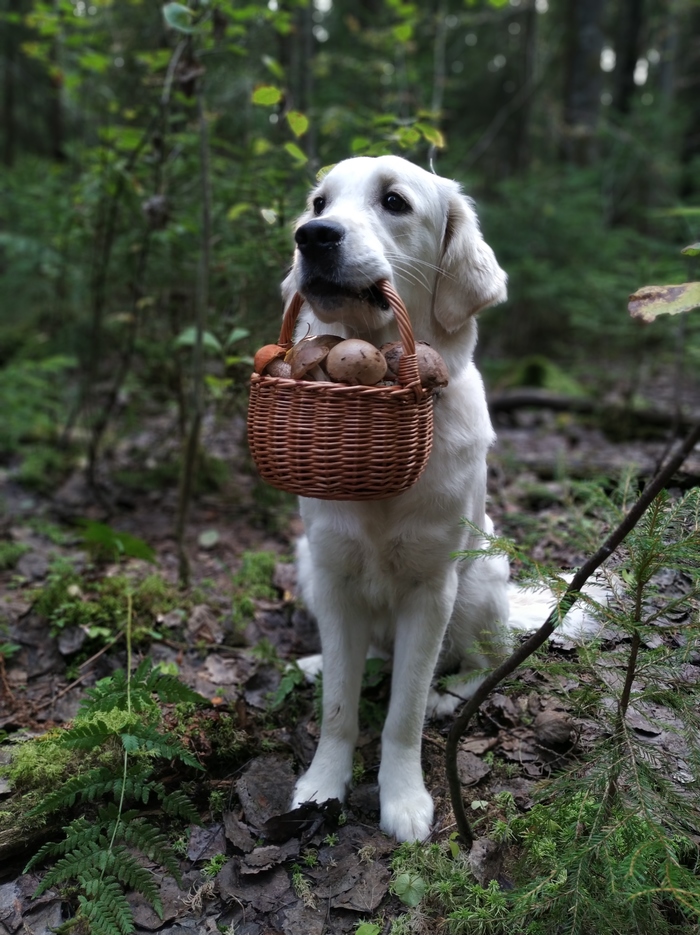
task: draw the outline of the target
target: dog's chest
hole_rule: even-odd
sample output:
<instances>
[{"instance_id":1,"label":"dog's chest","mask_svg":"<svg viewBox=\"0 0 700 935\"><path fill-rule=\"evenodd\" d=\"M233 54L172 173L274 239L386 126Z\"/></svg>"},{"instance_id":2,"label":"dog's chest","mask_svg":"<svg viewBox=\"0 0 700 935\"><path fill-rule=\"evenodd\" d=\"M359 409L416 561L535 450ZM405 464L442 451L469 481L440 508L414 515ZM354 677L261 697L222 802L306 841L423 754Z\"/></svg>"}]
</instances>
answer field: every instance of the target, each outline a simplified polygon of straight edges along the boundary
<instances>
[{"instance_id":1,"label":"dog's chest","mask_svg":"<svg viewBox=\"0 0 700 935\"><path fill-rule=\"evenodd\" d=\"M417 586L443 577L446 565L451 564L453 552L463 546L466 533L457 513L452 521L446 517L402 516L399 520L392 509L383 504L361 505L345 508L339 504L336 508L312 510L313 516L304 516L314 559L333 569L334 575L372 604L393 604L397 598Z\"/></svg>"}]
</instances>

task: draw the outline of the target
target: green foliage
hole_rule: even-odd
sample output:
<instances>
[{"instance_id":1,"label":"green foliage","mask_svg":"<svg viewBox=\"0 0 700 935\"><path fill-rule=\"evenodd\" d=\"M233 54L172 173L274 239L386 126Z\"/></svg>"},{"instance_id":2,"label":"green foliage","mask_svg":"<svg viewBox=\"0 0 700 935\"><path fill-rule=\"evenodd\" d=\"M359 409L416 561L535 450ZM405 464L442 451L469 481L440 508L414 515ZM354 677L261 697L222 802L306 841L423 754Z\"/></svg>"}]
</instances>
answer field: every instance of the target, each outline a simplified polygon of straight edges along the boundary
<instances>
[{"instance_id":1,"label":"green foliage","mask_svg":"<svg viewBox=\"0 0 700 935\"><path fill-rule=\"evenodd\" d=\"M418 905L425 895L427 887L425 880L419 875L408 872L398 873L392 881L392 892L399 897L404 904L410 907L414 907Z\"/></svg>"},{"instance_id":2,"label":"green foliage","mask_svg":"<svg viewBox=\"0 0 700 935\"><path fill-rule=\"evenodd\" d=\"M598 724L602 731L574 765L541 787L538 805L520 816L508 794L478 802L477 828L504 850L515 886L503 891L495 880L483 887L476 884L462 855L452 845L402 846L394 857L395 883L415 876L427 881L419 911L444 916L450 935L560 935L587 935L591 932L641 932L658 935L693 931L700 918L700 855L696 834L700 802L697 786L691 779L700 769L700 698L697 684L681 676L697 649L700 602L700 491L695 489L679 497L661 492L619 550L608 581L614 598L603 605L586 596L589 608L610 631L626 634L627 642L620 642L614 658L622 677L611 684L598 640L590 640L579 648L575 660L532 657L527 663L548 678L574 679L578 686L567 696L573 712ZM629 474L609 493L599 484L581 485L579 493L588 513L606 526L616 525L637 496L638 484ZM516 557L528 579L561 595L566 585L558 572L532 561L522 549L493 537L486 548ZM633 730L627 715L652 716L669 741L652 745L643 733ZM658 623L670 624L683 621L673 639L659 640ZM673 571L681 584L668 596L659 585ZM688 775L679 774L676 755L680 748Z\"/></svg>"},{"instance_id":3,"label":"green foliage","mask_svg":"<svg viewBox=\"0 0 700 935\"><path fill-rule=\"evenodd\" d=\"M306 678L304 673L300 667L294 662L285 667L280 683L272 697L270 705L270 710L274 711L282 707L288 700L296 688L305 684Z\"/></svg>"},{"instance_id":4,"label":"green foliage","mask_svg":"<svg viewBox=\"0 0 700 935\"><path fill-rule=\"evenodd\" d=\"M131 675L120 670L89 689L71 728L51 734L50 758L40 739L26 743L22 765L14 761L10 775L14 781L35 781L34 775L28 776L26 748L36 748L45 776L47 760L65 763L75 749L85 752L88 762L108 756L110 764L94 766L63 779L54 767L54 789L44 793L28 814L29 819L80 806L81 814L64 827L65 836L61 841L47 843L30 859L25 872L49 860L55 861L41 881L35 896L54 886L77 883L80 912L94 931L108 935L126 935L134 930L133 915L124 892L131 889L141 892L162 919L162 904L151 873L140 864L138 854L160 865L181 884L178 859L165 834L141 813L143 808L158 805L167 816L191 823L200 820L190 800L180 789L169 790L156 777L162 763L178 760L189 768L200 769L196 759L175 735L162 729L161 703L198 704L206 701L171 675L164 674L146 658Z\"/></svg>"},{"instance_id":5,"label":"green foliage","mask_svg":"<svg viewBox=\"0 0 700 935\"><path fill-rule=\"evenodd\" d=\"M75 572L72 566L59 562L53 565L44 586L36 592L34 610L48 619L54 631L76 626L85 627L90 638L108 642L124 629L127 621L127 594L132 596L133 635L136 640L160 637L155 628L157 617L187 603L176 589L157 574L148 575L139 582L118 574L95 581L91 581ZM140 552L139 540L135 540Z\"/></svg>"},{"instance_id":6,"label":"green foliage","mask_svg":"<svg viewBox=\"0 0 700 935\"><path fill-rule=\"evenodd\" d=\"M233 599L233 622L235 627L240 627L253 617L255 610L255 600L273 599L276 595L272 582L277 558L275 553L266 551L258 552L245 551L241 558L241 566L239 570L233 577L234 594Z\"/></svg>"},{"instance_id":7,"label":"green foliage","mask_svg":"<svg viewBox=\"0 0 700 935\"><path fill-rule=\"evenodd\" d=\"M138 558L146 561L153 562L155 554L154 549L141 539L125 532L115 530L106 524L93 521L84 521L83 541L94 558L114 561L123 558Z\"/></svg>"},{"instance_id":8,"label":"green foliage","mask_svg":"<svg viewBox=\"0 0 700 935\"><path fill-rule=\"evenodd\" d=\"M678 226L667 220L658 222L651 232L607 223L601 191L603 168L585 170L569 168L562 172L532 171L527 177L502 180L480 210L486 235L509 277L510 302L484 315L480 341L485 358L504 355L517 359L525 354L543 354L564 364L576 361L579 349L586 359L585 375L606 380L606 372L590 362L642 355L652 348L671 347L673 328L663 321L653 333L639 329L623 312L626 300L643 269L643 278L676 281L683 276L683 264L666 246L677 234ZM527 237L512 237L513 230L527 231ZM605 347L595 344L601 333L605 333Z\"/></svg>"},{"instance_id":9,"label":"green foliage","mask_svg":"<svg viewBox=\"0 0 700 935\"><path fill-rule=\"evenodd\" d=\"M30 550L29 546L22 543L18 543L6 540L0 540L0 571L11 569L15 567L20 558Z\"/></svg>"},{"instance_id":10,"label":"green foliage","mask_svg":"<svg viewBox=\"0 0 700 935\"><path fill-rule=\"evenodd\" d=\"M380 935L381 931L381 926L377 924L369 922L364 922L359 924L353 935Z\"/></svg>"},{"instance_id":11,"label":"green foliage","mask_svg":"<svg viewBox=\"0 0 700 935\"><path fill-rule=\"evenodd\" d=\"M46 442L55 441L61 418L65 415L67 375L76 365L75 359L64 355L56 355L40 360L20 360L0 366L0 398L4 414L0 422L0 455L16 451L22 443L34 440Z\"/></svg>"},{"instance_id":12,"label":"green foliage","mask_svg":"<svg viewBox=\"0 0 700 935\"><path fill-rule=\"evenodd\" d=\"M61 733L55 730L29 741L20 734L13 737L15 745L13 749L10 764L3 770L13 787L19 791L33 790L39 794L54 789L64 781L69 771L75 768L75 758L71 751L61 743Z\"/></svg>"}]
</instances>

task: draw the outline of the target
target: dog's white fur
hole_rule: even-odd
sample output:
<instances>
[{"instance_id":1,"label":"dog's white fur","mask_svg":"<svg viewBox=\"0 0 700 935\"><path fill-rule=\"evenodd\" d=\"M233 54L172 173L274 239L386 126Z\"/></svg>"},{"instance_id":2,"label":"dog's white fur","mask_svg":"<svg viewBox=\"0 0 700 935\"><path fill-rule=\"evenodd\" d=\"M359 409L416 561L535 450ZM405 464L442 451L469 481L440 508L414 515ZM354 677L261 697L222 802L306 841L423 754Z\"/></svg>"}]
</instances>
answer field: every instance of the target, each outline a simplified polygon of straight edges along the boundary
<instances>
[{"instance_id":1,"label":"dog's white fur","mask_svg":"<svg viewBox=\"0 0 700 935\"><path fill-rule=\"evenodd\" d=\"M351 778L354 748L358 734L358 701L365 659L372 646L385 653L393 647L392 695L383 732L379 778L382 828L399 840L425 839L430 831L434 808L421 772L421 737L425 712L443 714L452 711L460 699L430 689L434 671L474 672L493 664L503 651L508 613L507 562L499 557L455 562L454 552L480 546L480 539L462 523L462 517L489 533L492 527L486 512L486 453L494 438L480 375L471 361L477 334L475 312L506 298L506 276L481 234L473 207L455 182L435 176L398 157L355 158L337 164L314 190L296 231L315 217L342 230L342 238L333 249L327 277L346 291L341 295L316 294L309 285L320 269L297 249L292 269L282 288L287 298L297 289L308 299L300 317L298 336L323 332L364 338L377 346L398 338L392 314L358 294L384 277L394 285L408 308L416 339L429 342L445 358L451 381L434 404L434 447L424 474L412 489L390 500L367 503L300 500L306 534L298 544L299 581L304 600L319 622L323 659L323 721L319 746L310 768L296 783L293 804L344 797ZM399 212L387 209L386 195L396 192L409 208ZM480 680L466 678L460 696L469 697Z\"/></svg>"}]
</instances>

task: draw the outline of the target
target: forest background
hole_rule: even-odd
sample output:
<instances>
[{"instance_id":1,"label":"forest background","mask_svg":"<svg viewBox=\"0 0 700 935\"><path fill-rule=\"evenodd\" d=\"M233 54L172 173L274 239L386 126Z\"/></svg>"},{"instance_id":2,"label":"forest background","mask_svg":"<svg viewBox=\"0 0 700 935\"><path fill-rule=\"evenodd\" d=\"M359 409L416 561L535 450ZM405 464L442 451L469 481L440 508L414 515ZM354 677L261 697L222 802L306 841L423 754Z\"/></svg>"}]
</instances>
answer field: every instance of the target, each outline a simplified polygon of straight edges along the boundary
<instances>
[{"instance_id":1,"label":"forest background","mask_svg":"<svg viewBox=\"0 0 700 935\"><path fill-rule=\"evenodd\" d=\"M205 915L222 932L380 933L448 931L452 935L606 931L695 932L700 907L697 883L697 742L698 497L660 499L619 561L631 597L609 616L601 647L577 651L565 642L490 701L460 760L477 819L507 853L506 871L533 888L508 896L498 869L483 876L459 862L444 774L445 724L429 725L423 758L438 807L440 845L396 851L376 829L376 768L387 675L368 668L364 699L365 743L356 762L348 825L300 844L260 847L260 829L286 809L294 768L306 766L317 739L316 695L290 660L319 650L314 625L297 602L291 553L299 527L293 499L257 482L245 445L245 407L253 351L277 337L281 313L279 284L291 260L293 225L320 170L350 155L396 153L459 181L475 200L485 236L509 276L509 302L481 315L478 358L500 434L490 462L491 512L500 531L518 541L512 556L515 574L544 561L557 570L580 566L636 489L620 469L634 463L645 480L700 400L700 316L663 315L650 326L628 317L627 297L641 286L700 280L700 0L358 0L195 0L162 4L140 0L0 0L0 742L0 904L22 907L0 918L0 932L41 917L42 933L81 913L96 933L147 929L202 910L168 887L168 873L208 892ZM92 850L83 861L84 803L116 789L112 773L128 764L159 801L172 848L156 855L159 893L132 868L119 876L114 837L141 828L142 815L95 804ZM576 785L551 796L552 813L532 808L535 783L559 769L569 755L589 757ZM79 888L36 904L30 869L62 848L81 861L45 875L42 887L75 879ZM36 809L59 811L83 795L65 845L44 844L59 818L36 822ZM137 903L125 904L117 879L140 891L160 919L144 920ZM338 860L345 881L316 904L312 892ZM84 763L106 755L108 785L96 792ZM547 413L511 410L516 394L530 406L547 393ZM700 465L690 457L681 484L697 487ZM214 703L199 714L185 683ZM85 723L107 707L114 720L93 729ZM277 804L263 816L253 805L267 796ZM657 778L650 743L664 764ZM20 741L63 724L35 743Z\"/></svg>"},{"instance_id":2,"label":"forest background","mask_svg":"<svg viewBox=\"0 0 700 935\"><path fill-rule=\"evenodd\" d=\"M479 359L490 386L529 382L571 392L614 393L632 401L660 370L693 376L700 360L700 320L683 315L648 328L626 317L626 297L643 283L687 281L695 272L679 250L700 236L700 4L694 0L559 0L407 3L400 0L304 0L159 6L135 0L2 0L0 160L0 455L27 482L49 489L86 454L93 481L105 439L115 427L132 426L149 409L174 411L183 437L195 409L242 398L252 349L275 338L280 313L279 284L291 257L291 226L319 169L352 154L399 153L458 180L476 200L485 234L510 278L510 301L483 316ZM191 372L196 319L204 329L205 397L191 402Z\"/></svg>"}]
</instances>

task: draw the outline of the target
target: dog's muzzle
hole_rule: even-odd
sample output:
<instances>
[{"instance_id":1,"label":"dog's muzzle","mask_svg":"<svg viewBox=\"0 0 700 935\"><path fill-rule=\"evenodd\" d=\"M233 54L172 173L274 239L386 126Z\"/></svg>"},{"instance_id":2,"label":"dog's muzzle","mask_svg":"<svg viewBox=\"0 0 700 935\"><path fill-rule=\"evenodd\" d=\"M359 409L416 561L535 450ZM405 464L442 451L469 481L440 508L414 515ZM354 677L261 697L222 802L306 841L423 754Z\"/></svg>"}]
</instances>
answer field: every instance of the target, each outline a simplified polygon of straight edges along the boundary
<instances>
[{"instance_id":1,"label":"dog's muzzle","mask_svg":"<svg viewBox=\"0 0 700 935\"><path fill-rule=\"evenodd\" d=\"M305 260L322 265L337 263L338 249L345 236L345 228L337 222L320 220L311 220L299 227L295 233L295 240L301 254Z\"/></svg>"},{"instance_id":2,"label":"dog's muzzle","mask_svg":"<svg viewBox=\"0 0 700 935\"><path fill-rule=\"evenodd\" d=\"M334 304L343 299L353 299L373 304L384 310L389 308L387 300L374 283L370 282L361 287L344 281L342 265L342 253L341 249L345 236L345 229L342 224L328 220L317 219L306 222L295 231L295 240L302 259L302 278L300 290L305 297L319 301L323 304Z\"/></svg>"}]
</instances>

